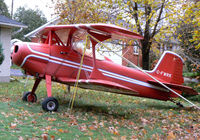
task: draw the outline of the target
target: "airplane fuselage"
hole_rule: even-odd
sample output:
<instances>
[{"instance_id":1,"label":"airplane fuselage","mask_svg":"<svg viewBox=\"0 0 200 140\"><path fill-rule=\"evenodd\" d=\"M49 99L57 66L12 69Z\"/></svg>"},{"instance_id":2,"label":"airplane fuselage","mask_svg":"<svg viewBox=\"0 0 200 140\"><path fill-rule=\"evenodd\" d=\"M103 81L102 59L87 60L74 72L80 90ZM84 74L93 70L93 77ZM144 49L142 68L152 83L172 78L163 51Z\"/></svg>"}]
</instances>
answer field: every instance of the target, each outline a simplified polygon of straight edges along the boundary
<instances>
[{"instance_id":1,"label":"airplane fuselage","mask_svg":"<svg viewBox=\"0 0 200 140\"><path fill-rule=\"evenodd\" d=\"M164 100L168 100L170 96L170 92L165 89L148 83L147 81L152 79L146 75L138 70L131 68L125 67L107 60L100 60L96 59L97 72L95 72L93 67L94 63L93 58L86 55L84 58L83 64L81 70L80 78L78 79L79 87L99 90L113 92L117 93L144 97L157 99ZM82 55L76 51L67 47L59 46L51 46L47 44L31 43L21 43L20 45L16 44L12 56L13 62L24 69L27 73L34 76L38 76L43 78L47 75L51 75L53 81L54 81L70 85L73 85L76 80L78 71L80 68L80 63ZM92 75L94 70L95 77Z\"/></svg>"}]
</instances>

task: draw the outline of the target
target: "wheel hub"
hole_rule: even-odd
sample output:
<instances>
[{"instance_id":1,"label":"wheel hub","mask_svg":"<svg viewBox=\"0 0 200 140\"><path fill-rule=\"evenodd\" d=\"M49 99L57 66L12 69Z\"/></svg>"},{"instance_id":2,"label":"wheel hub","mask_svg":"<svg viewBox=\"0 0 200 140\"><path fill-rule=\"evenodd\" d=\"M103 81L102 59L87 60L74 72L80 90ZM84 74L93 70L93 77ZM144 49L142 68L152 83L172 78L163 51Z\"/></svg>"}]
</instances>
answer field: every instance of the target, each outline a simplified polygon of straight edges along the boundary
<instances>
[{"instance_id":1,"label":"wheel hub","mask_svg":"<svg viewBox=\"0 0 200 140\"><path fill-rule=\"evenodd\" d=\"M33 95L29 94L27 97L27 101L29 102L33 102L35 98L34 97Z\"/></svg>"},{"instance_id":2,"label":"wheel hub","mask_svg":"<svg viewBox=\"0 0 200 140\"><path fill-rule=\"evenodd\" d=\"M47 108L50 110L54 110L56 106L56 105L53 101L49 101L47 104Z\"/></svg>"}]
</instances>

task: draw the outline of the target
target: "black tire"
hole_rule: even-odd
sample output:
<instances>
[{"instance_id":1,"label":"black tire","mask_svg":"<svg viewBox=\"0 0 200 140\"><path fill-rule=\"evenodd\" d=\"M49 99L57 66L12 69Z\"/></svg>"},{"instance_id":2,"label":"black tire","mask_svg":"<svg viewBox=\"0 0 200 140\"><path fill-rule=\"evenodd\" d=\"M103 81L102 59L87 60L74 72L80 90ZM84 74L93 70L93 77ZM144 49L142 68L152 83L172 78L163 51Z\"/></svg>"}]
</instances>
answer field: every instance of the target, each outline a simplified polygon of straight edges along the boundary
<instances>
[{"instance_id":1,"label":"black tire","mask_svg":"<svg viewBox=\"0 0 200 140\"><path fill-rule=\"evenodd\" d=\"M22 98L23 101L32 102L32 103L37 101L37 97L35 93L30 92L26 92L26 94L25 92Z\"/></svg>"},{"instance_id":2,"label":"black tire","mask_svg":"<svg viewBox=\"0 0 200 140\"><path fill-rule=\"evenodd\" d=\"M57 100L53 97L48 97L45 99L44 100L42 103L42 109L45 111L50 111L48 112L56 111L57 111L57 110L59 106L59 104Z\"/></svg>"}]
</instances>

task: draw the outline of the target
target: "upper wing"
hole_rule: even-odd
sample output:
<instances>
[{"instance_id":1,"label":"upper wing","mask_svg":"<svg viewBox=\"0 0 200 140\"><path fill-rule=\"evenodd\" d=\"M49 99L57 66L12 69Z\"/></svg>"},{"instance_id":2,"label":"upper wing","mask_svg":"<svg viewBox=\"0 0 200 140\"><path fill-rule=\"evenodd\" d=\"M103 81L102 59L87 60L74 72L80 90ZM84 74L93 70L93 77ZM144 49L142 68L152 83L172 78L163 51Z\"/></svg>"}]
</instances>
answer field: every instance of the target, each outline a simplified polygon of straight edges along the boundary
<instances>
[{"instance_id":1,"label":"upper wing","mask_svg":"<svg viewBox=\"0 0 200 140\"><path fill-rule=\"evenodd\" d=\"M128 39L143 39L143 36L140 35L136 33L130 31L124 28L118 26L107 24L90 24L86 25L80 25L80 28L83 28L90 31L91 32L101 35L110 35L112 39L125 39L123 38Z\"/></svg>"},{"instance_id":2,"label":"upper wing","mask_svg":"<svg viewBox=\"0 0 200 140\"><path fill-rule=\"evenodd\" d=\"M38 33L40 38L46 36L46 38L50 30L53 31L57 32L58 36L64 36L65 34L65 38L66 40L66 35L70 36L69 35L74 33L78 30L87 32L93 34L95 34L95 37L100 40L102 40L102 36L105 36L105 39L110 39L108 38L117 39L143 39L143 36L140 35L136 33L130 31L124 28L119 27L114 25L106 24L76 24L72 25L62 25L48 26L46 27Z\"/></svg>"}]
</instances>

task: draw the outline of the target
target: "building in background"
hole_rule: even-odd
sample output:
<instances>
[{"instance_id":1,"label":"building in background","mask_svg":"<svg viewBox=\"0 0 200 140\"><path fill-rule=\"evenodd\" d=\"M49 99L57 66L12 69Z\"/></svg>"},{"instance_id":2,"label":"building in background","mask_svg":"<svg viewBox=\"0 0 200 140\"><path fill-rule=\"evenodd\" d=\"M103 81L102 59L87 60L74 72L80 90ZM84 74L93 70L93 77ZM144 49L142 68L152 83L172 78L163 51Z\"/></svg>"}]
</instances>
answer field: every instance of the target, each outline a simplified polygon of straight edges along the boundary
<instances>
[{"instance_id":1,"label":"building in background","mask_svg":"<svg viewBox=\"0 0 200 140\"><path fill-rule=\"evenodd\" d=\"M128 46L124 48L123 47L122 53L124 57L136 65L140 67L142 67L142 53L140 47L138 45L134 45L132 46ZM132 66L128 64L129 63L124 60L122 60L122 64L123 66L132 67Z\"/></svg>"},{"instance_id":2,"label":"building in background","mask_svg":"<svg viewBox=\"0 0 200 140\"><path fill-rule=\"evenodd\" d=\"M23 24L9 18L2 15L0 15L0 43L2 44L3 48L4 57L5 57L3 62L0 66L0 82L9 82L10 80L10 66L11 62L10 57L11 43L10 45L11 40L11 36L12 28L16 27L21 28L27 28L27 26Z\"/></svg>"}]
</instances>

